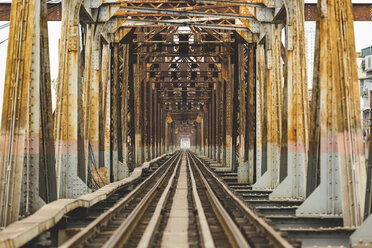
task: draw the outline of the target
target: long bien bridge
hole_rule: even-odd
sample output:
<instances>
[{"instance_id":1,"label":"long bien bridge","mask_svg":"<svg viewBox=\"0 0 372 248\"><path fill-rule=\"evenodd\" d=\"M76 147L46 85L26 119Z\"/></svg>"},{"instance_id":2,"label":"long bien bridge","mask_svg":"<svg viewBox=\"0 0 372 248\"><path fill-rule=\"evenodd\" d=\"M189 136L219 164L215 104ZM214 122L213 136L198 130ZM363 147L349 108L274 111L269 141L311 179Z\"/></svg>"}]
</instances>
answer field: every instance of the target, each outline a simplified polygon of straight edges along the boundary
<instances>
[{"instance_id":1,"label":"long bien bridge","mask_svg":"<svg viewBox=\"0 0 372 248\"><path fill-rule=\"evenodd\" d=\"M40 0L13 0L11 4L0 4L0 16L10 24L0 137L0 247L302 247L372 247L372 154L371 139L363 140L353 21L372 21L372 4L354 4L349 0L318 0L318 4L306 4L301 0L67 0L61 2ZM59 70L55 95L52 90L49 61L58 59L49 56L47 20L61 20L62 30L59 43ZM316 36L312 95L308 94L304 26L305 20L316 20ZM56 109L52 109L52 98L56 103Z\"/></svg>"}]
</instances>

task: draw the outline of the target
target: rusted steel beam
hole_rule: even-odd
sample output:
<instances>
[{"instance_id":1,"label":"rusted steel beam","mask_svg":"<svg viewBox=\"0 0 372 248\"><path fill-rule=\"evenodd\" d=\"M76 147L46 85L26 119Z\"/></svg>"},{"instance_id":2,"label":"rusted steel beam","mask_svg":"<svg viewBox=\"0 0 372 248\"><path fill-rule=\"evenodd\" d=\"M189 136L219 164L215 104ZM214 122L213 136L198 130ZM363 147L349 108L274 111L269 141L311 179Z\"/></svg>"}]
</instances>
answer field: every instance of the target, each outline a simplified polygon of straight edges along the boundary
<instances>
[{"instance_id":1,"label":"rusted steel beam","mask_svg":"<svg viewBox=\"0 0 372 248\"><path fill-rule=\"evenodd\" d=\"M3 99L2 119L0 133L0 177L1 181L0 188L0 226L6 226L24 216L30 215L46 203L56 199L56 194L53 127L51 104L51 91L49 63L48 32L46 18L46 1L16 1L12 3L14 7L10 14L10 28L5 82Z\"/></svg>"},{"instance_id":2,"label":"rusted steel beam","mask_svg":"<svg viewBox=\"0 0 372 248\"><path fill-rule=\"evenodd\" d=\"M149 85L149 92L150 96L149 105L150 110L149 113L149 139L150 153L150 157L151 159L155 157L154 152L154 125L155 127L154 118L154 87L155 87L151 82Z\"/></svg>"},{"instance_id":3,"label":"rusted steel beam","mask_svg":"<svg viewBox=\"0 0 372 248\"><path fill-rule=\"evenodd\" d=\"M79 12L73 11L80 6L81 2L80 0L63 2L62 38L60 44L59 79L57 89L57 101L55 115L55 125L54 129L56 141L56 163L58 191L58 197L63 198L74 198L90 191L87 185L87 171L84 160L85 159L83 133L83 107L82 100L83 84L81 81L81 75L79 31Z\"/></svg>"},{"instance_id":4,"label":"rusted steel beam","mask_svg":"<svg viewBox=\"0 0 372 248\"><path fill-rule=\"evenodd\" d=\"M61 21L62 17L62 10L61 3L49 3L47 4L47 8L48 16L47 14L48 21ZM12 3L0 3L0 21L8 21L10 20L11 4Z\"/></svg>"},{"instance_id":5,"label":"rusted steel beam","mask_svg":"<svg viewBox=\"0 0 372 248\"><path fill-rule=\"evenodd\" d=\"M179 16L200 17L216 17L224 19L234 18L245 19L255 19L254 16L247 15L243 15L228 13L221 13L205 12L201 12L182 10L164 9L160 9L141 7L126 6L121 8L122 10L139 12L140 13L164 14L170 16Z\"/></svg>"},{"instance_id":6,"label":"rusted steel beam","mask_svg":"<svg viewBox=\"0 0 372 248\"><path fill-rule=\"evenodd\" d=\"M128 137L130 133L129 128L130 128L128 116L130 112L129 105L130 98L129 83L130 85L129 76L129 44L122 44L122 58L120 66L120 74L122 78L121 83L121 106L120 110L121 122L121 136L122 148L121 146L122 151L121 160L122 164L119 164L118 170L117 175L118 173L118 180L124 179L129 176L129 168L130 144L128 144L128 140L131 140Z\"/></svg>"},{"instance_id":7,"label":"rusted steel beam","mask_svg":"<svg viewBox=\"0 0 372 248\"><path fill-rule=\"evenodd\" d=\"M255 188L269 188L273 189L278 185L279 171L281 127L281 91L282 79L279 43L280 43L281 25L272 24L267 26L266 27L265 47L266 57L266 61L260 61L263 59L262 55L258 57L260 66L266 66L260 69L263 82L262 90L264 104L262 112L263 117L262 120L264 129L262 131L263 138L262 141L263 157L261 169L261 176L254 185Z\"/></svg>"},{"instance_id":8,"label":"rusted steel beam","mask_svg":"<svg viewBox=\"0 0 372 248\"><path fill-rule=\"evenodd\" d=\"M366 183L365 150L361 125L360 106L360 99L352 14L352 6L350 1L330 1L320 0L318 4L318 11L316 45L314 67L314 78L312 103L316 106L312 107L311 122L315 122L310 131L313 137L311 145L315 148L310 149L309 157L313 160L309 164L308 174L317 174L316 169L320 169L320 185L309 185L315 189L301 206L296 211L296 215L306 215L318 213L333 216L343 216L344 226L359 226L363 220L363 212L366 189ZM312 180L313 184L318 182Z\"/></svg>"},{"instance_id":9,"label":"rusted steel beam","mask_svg":"<svg viewBox=\"0 0 372 248\"><path fill-rule=\"evenodd\" d=\"M135 162L136 166L137 166L143 162L143 135L142 131L143 127L142 123L143 121L143 96L142 92L143 84L143 76L141 71L147 68L142 65L143 61L143 56L139 55L136 55L136 62L133 66L134 86L134 103L135 113L134 117L135 121L135 154L136 154L135 158Z\"/></svg>"},{"instance_id":10,"label":"rusted steel beam","mask_svg":"<svg viewBox=\"0 0 372 248\"><path fill-rule=\"evenodd\" d=\"M372 21L372 5L371 3L367 4L355 3L352 6L353 20L356 21ZM317 11L317 4L312 4L309 3L305 4L305 13L304 11L305 17L305 21L316 21Z\"/></svg>"},{"instance_id":11,"label":"rusted steel beam","mask_svg":"<svg viewBox=\"0 0 372 248\"><path fill-rule=\"evenodd\" d=\"M222 78L226 84L225 93L225 102L224 106L225 110L225 127L226 131L225 138L225 144L224 151L226 160L224 165L227 167L232 168L232 140L233 139L232 134L232 121L233 115L232 117L233 105L233 79L231 71L232 70L231 65L231 57L227 56L222 66Z\"/></svg>"},{"instance_id":12,"label":"rusted steel beam","mask_svg":"<svg viewBox=\"0 0 372 248\"><path fill-rule=\"evenodd\" d=\"M212 112L211 107L211 103L210 101L208 105L206 105L207 123L208 121L207 132L207 141L206 139L207 147L207 156L210 158L212 158L212 123L212 118L211 114Z\"/></svg>"},{"instance_id":13,"label":"rusted steel beam","mask_svg":"<svg viewBox=\"0 0 372 248\"><path fill-rule=\"evenodd\" d=\"M111 132L110 134L111 142L110 149L111 153L110 168L110 178L115 182L118 178L117 174L118 170L119 144L118 139L119 141L119 135L118 131L121 126L120 109L117 107L121 106L120 97L120 86L121 82L119 82L120 61L119 58L121 50L121 44L115 43L111 46L112 52L112 56L111 60L112 68L112 72L111 80L112 78L110 89L111 87L110 94L111 92L110 99L110 123L111 127L110 128Z\"/></svg>"},{"instance_id":14,"label":"rusted steel beam","mask_svg":"<svg viewBox=\"0 0 372 248\"><path fill-rule=\"evenodd\" d=\"M238 43L236 46L235 55L236 61L235 59L234 70L235 68L234 75L238 89L237 104L239 104L238 113L237 112L238 118L238 129L239 129L237 138L239 141L237 145L238 153L239 157L238 158L238 182L244 183L248 183L248 170L247 165L245 162L245 154L246 122L247 121L246 114L246 104L247 98L246 100L247 86L247 81L245 77L245 64L246 62L244 54L244 44Z\"/></svg>"},{"instance_id":15,"label":"rusted steel beam","mask_svg":"<svg viewBox=\"0 0 372 248\"><path fill-rule=\"evenodd\" d=\"M218 77L217 87L218 101L217 105L218 111L218 119L217 123L218 129L218 137L217 145L218 152L217 150L218 158L217 162L219 163L222 163L223 157L222 158L223 152L222 153L223 148L223 144L224 145L222 140L223 138L223 129L224 131L223 122L223 84L221 78L221 76Z\"/></svg>"},{"instance_id":16,"label":"rusted steel beam","mask_svg":"<svg viewBox=\"0 0 372 248\"><path fill-rule=\"evenodd\" d=\"M101 47L100 33L103 25L96 26L90 25L86 25L85 45L84 74L83 100L84 138L85 162L85 168L87 168L89 175L93 171L98 171L99 167L106 165L100 163L101 160L103 163L102 153L100 153L100 133L102 130L100 129L101 115L101 103L100 99L103 93L100 89L101 85L102 67L100 63L101 59L100 58L102 54ZM88 181L89 187L97 188L109 182L101 177L98 178L90 181ZM109 163L105 166L109 167Z\"/></svg>"},{"instance_id":17,"label":"rusted steel beam","mask_svg":"<svg viewBox=\"0 0 372 248\"><path fill-rule=\"evenodd\" d=\"M161 107L160 120L160 149L160 153L165 153L165 137L166 117L166 113L164 109L162 108Z\"/></svg>"},{"instance_id":18,"label":"rusted steel beam","mask_svg":"<svg viewBox=\"0 0 372 248\"><path fill-rule=\"evenodd\" d=\"M283 134L281 137L281 154L280 166L286 167L286 177L270 195L269 199L304 199L306 196L306 174L308 143L308 128L309 124L308 115L308 90L306 80L306 56L305 47L301 44L305 38L304 22L303 17L303 2L288 1L288 10L287 17L289 23L286 27L286 46L285 77L286 83L283 94L283 100L282 117L286 122L280 120L280 124L287 124L282 126ZM281 40L279 35L277 47L278 55L280 60L282 45Z\"/></svg>"},{"instance_id":19,"label":"rusted steel beam","mask_svg":"<svg viewBox=\"0 0 372 248\"><path fill-rule=\"evenodd\" d=\"M111 75L111 63L110 44L104 44L102 51L102 65L101 74L102 80L100 88L100 99L101 103L100 120L100 139L99 137L100 145L100 154L101 152L99 163L100 166L104 166L107 167L109 179L111 174L110 167L110 144L111 140L110 133L110 115L111 109L110 105L111 99L111 87L110 83Z\"/></svg>"},{"instance_id":20,"label":"rusted steel beam","mask_svg":"<svg viewBox=\"0 0 372 248\"><path fill-rule=\"evenodd\" d=\"M353 11L354 21L372 21L372 4L361 4L353 3ZM61 21L62 15L62 7L60 3L55 4L49 3L48 6L48 21ZM220 4L232 5L254 7L252 6L260 7L263 5L248 2L230 1L206 0L200 0L201 2L222 3ZM316 4L306 3L305 6L305 21L316 21ZM10 3L0 3L0 21L9 21L11 5ZM143 3L143 1L138 1L139 3ZM135 2L134 0L129 2Z\"/></svg>"},{"instance_id":21,"label":"rusted steel beam","mask_svg":"<svg viewBox=\"0 0 372 248\"><path fill-rule=\"evenodd\" d=\"M247 67L245 72L245 76L247 81L246 104L245 106L246 110L246 135L244 143L245 151L244 158L247 164L247 177L248 183L253 184L254 180L256 160L255 155L256 149L255 151L256 130L255 126L256 126L256 71L256 43L250 43L246 45L246 51L247 57L245 62Z\"/></svg>"},{"instance_id":22,"label":"rusted steel beam","mask_svg":"<svg viewBox=\"0 0 372 248\"><path fill-rule=\"evenodd\" d=\"M256 71L257 75L256 92L256 112L256 149L256 182L263 174L267 168L267 163L266 148L265 144L266 140L267 126L266 115L264 114L266 107L264 98L266 90L265 89L266 72L265 69L265 55L264 44L258 43L256 51Z\"/></svg>"},{"instance_id":23,"label":"rusted steel beam","mask_svg":"<svg viewBox=\"0 0 372 248\"><path fill-rule=\"evenodd\" d=\"M248 2L246 1L242 1L236 0L232 1L220 0L197 0L194 2L200 3L219 4L233 5L244 6L255 6L259 7L263 5L269 6L272 5L269 1L265 0L257 0ZM127 0L125 1L130 1L128 0Z\"/></svg>"},{"instance_id":24,"label":"rusted steel beam","mask_svg":"<svg viewBox=\"0 0 372 248\"><path fill-rule=\"evenodd\" d=\"M126 19L126 24L122 25L122 27L125 27L132 28L137 25L134 24L142 24L140 25L147 24L165 25L178 26L187 26L191 27L208 28L212 29L229 30L236 30L251 31L247 27L243 25L233 24L210 24L196 23L198 22L193 23L188 19L170 20L166 20L146 19ZM207 20L200 20L203 21L209 21Z\"/></svg>"}]
</instances>

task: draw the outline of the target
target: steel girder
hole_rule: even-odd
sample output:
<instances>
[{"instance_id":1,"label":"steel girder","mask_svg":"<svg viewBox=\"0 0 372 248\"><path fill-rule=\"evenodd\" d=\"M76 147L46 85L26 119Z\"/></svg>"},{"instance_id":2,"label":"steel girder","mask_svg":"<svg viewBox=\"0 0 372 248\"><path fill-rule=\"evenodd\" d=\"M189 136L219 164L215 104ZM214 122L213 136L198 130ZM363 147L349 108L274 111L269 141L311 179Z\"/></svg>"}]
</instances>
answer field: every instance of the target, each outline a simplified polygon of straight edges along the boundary
<instances>
[{"instance_id":1,"label":"steel girder","mask_svg":"<svg viewBox=\"0 0 372 248\"><path fill-rule=\"evenodd\" d=\"M4 96L0 134L0 163L1 167L0 174L0 198L1 202L0 213L0 226L6 226L22 217L33 213L46 203L53 201L57 198L55 179L53 125L51 103L51 87L49 65L48 33L46 17L47 9L45 1L14 1L10 17L11 21L10 28Z\"/></svg>"}]
</instances>

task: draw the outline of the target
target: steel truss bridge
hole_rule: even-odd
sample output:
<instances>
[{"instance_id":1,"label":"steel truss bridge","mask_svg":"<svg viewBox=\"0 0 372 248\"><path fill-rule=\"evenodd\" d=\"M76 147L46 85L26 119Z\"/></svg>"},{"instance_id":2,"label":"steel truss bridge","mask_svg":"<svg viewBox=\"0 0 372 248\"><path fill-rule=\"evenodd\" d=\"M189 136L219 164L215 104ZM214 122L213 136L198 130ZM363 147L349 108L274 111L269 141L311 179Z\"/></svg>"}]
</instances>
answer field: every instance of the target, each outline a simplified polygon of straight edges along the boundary
<instances>
[{"instance_id":1,"label":"steel truss bridge","mask_svg":"<svg viewBox=\"0 0 372 248\"><path fill-rule=\"evenodd\" d=\"M45 233L51 235L82 209L90 210L118 201L141 182L162 180L155 171L164 170L187 176L190 190L193 180L214 192L218 197L232 197L230 190L241 196L233 207L221 200L209 203L220 209L214 222L227 218L222 227L227 243L233 246L260 246L267 241L270 247L298 247L293 238L302 240L304 245L326 245L308 237L319 235L325 239L337 234L341 241L329 245L347 244L353 247L372 247L372 162L370 137L364 145L361 125L360 98L354 38L353 21L372 21L372 4L352 4L350 0L318 0L318 4L306 4L300 0L65 0L61 3L42 0L13 0L11 4L0 4L0 20L10 20L10 26L0 136L0 223L4 228L0 233L0 247L10 247L31 244L37 246ZM56 109L52 110L52 92L49 61L55 58L49 57L47 20L62 20L62 29L59 45L59 68L56 89ZM312 94L309 99L307 82L304 20L316 20L315 56ZM234 224L241 230L245 228L236 216L229 221L223 211L237 211L250 220L260 239L252 238L247 230L234 236ZM63 235L70 245L87 233L87 224L78 230L69 226ZM200 192L201 204L214 197L211 193ZM186 140L190 151L178 152L181 142ZM210 238L215 235L202 228L199 233ZM208 220L197 220L199 226L210 225ZM129 194L146 194L147 188ZM239 238L244 237L248 243L239 243ZM61 245L61 237L55 241L54 245ZM279 235L288 231L289 238ZM79 233L68 241L71 233ZM193 179L199 172L205 175ZM194 194L193 203L199 198Z\"/></svg>"}]
</instances>

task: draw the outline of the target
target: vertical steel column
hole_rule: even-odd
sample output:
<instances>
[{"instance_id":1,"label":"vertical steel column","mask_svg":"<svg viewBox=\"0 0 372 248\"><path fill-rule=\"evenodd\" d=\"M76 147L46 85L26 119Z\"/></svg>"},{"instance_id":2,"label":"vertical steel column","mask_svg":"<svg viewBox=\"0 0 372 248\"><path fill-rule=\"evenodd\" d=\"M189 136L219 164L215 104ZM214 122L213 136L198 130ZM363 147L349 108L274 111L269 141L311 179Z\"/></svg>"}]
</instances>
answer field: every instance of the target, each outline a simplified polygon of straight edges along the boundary
<instances>
[{"instance_id":1,"label":"vertical steel column","mask_svg":"<svg viewBox=\"0 0 372 248\"><path fill-rule=\"evenodd\" d=\"M161 114L160 118L161 122L161 131L160 135L161 139L161 154L164 154L166 151L166 118L165 111L162 107L161 110Z\"/></svg>"},{"instance_id":2,"label":"vertical steel column","mask_svg":"<svg viewBox=\"0 0 372 248\"><path fill-rule=\"evenodd\" d=\"M85 153L83 139L83 129L82 98L83 86L81 80L79 45L79 12L81 1L68 1L62 3L62 33L60 45L59 79L57 93L57 101L55 115L56 160L58 194L60 198L73 198L89 192L89 190L86 184L87 180L87 169L84 162Z\"/></svg>"},{"instance_id":3,"label":"vertical steel column","mask_svg":"<svg viewBox=\"0 0 372 248\"><path fill-rule=\"evenodd\" d=\"M246 107L247 120L246 123L246 134L245 141L246 139L245 148L245 159L248 164L248 183L253 185L254 179L256 162L255 155L256 151L255 147L256 143L256 107L256 43L250 43L246 45L247 47L247 77L248 85Z\"/></svg>"},{"instance_id":4,"label":"vertical steel column","mask_svg":"<svg viewBox=\"0 0 372 248\"><path fill-rule=\"evenodd\" d=\"M212 114L212 103L210 102L207 107L208 115L207 113L208 119L208 130L207 128L208 134L208 156L209 158L213 158L212 155L212 149L213 145L212 136L213 129L212 122L213 119Z\"/></svg>"},{"instance_id":5,"label":"vertical steel column","mask_svg":"<svg viewBox=\"0 0 372 248\"><path fill-rule=\"evenodd\" d=\"M158 129L158 128L160 124L158 118L158 113L159 115L158 108L158 102L157 91L155 88L154 93L154 106L153 104L154 110L154 127L155 131L154 138L154 145L155 157L157 157L160 155L158 149L159 146L158 141L159 136Z\"/></svg>"},{"instance_id":6,"label":"vertical steel column","mask_svg":"<svg viewBox=\"0 0 372 248\"><path fill-rule=\"evenodd\" d=\"M49 66L47 16L47 9L45 1L16 1L12 2L6 72L3 100L2 119L0 133L0 177L1 181L0 188L0 220L1 226L5 226L17 220L21 216L26 216L34 212L46 203L56 199L53 128Z\"/></svg>"},{"instance_id":7,"label":"vertical steel column","mask_svg":"<svg viewBox=\"0 0 372 248\"><path fill-rule=\"evenodd\" d=\"M239 141L237 145L239 157L238 158L238 183L248 183L248 165L245 161L245 152L246 146L245 148L246 130L246 104L247 82L245 76L245 70L244 47L243 43L236 44L235 61L235 73L234 71L235 83L239 84L236 86L238 89L238 96L239 112L237 113L239 117L238 120L238 127L234 127L239 129L237 140Z\"/></svg>"},{"instance_id":8,"label":"vertical steel column","mask_svg":"<svg viewBox=\"0 0 372 248\"><path fill-rule=\"evenodd\" d=\"M143 115L142 120L143 124L142 124L143 144L143 158L142 162L146 161L148 160L149 150L149 146L148 142L149 136L148 132L149 128L148 115L149 111L148 110L149 106L149 102L148 87L149 83L147 79L145 78L142 85L142 95L141 97L142 101ZM142 67L144 70L147 75L146 68ZM143 65L146 66L146 64Z\"/></svg>"},{"instance_id":9,"label":"vertical steel column","mask_svg":"<svg viewBox=\"0 0 372 248\"><path fill-rule=\"evenodd\" d=\"M100 102L100 86L101 88L100 79L101 64L100 57L101 49L100 32L102 27L87 23L85 45L85 66L83 86L83 113L84 123L83 121L84 139L85 161L85 165L88 175L95 167L99 168L99 132Z\"/></svg>"},{"instance_id":10,"label":"vertical steel column","mask_svg":"<svg viewBox=\"0 0 372 248\"><path fill-rule=\"evenodd\" d=\"M281 87L282 83L280 55L280 35L281 28L278 24L267 25L267 34L265 38L266 44L266 82L263 94L264 94L265 109L263 112L263 122L266 122L262 131L263 138L263 151L264 155L263 164L265 168L264 173L257 181L254 186L256 188L266 188L273 189L278 185L279 181L280 147L281 125Z\"/></svg>"},{"instance_id":11,"label":"vertical steel column","mask_svg":"<svg viewBox=\"0 0 372 248\"><path fill-rule=\"evenodd\" d=\"M256 181L266 172L267 168L267 149L266 145L267 141L266 135L267 131L267 124L266 117L265 113L267 108L267 102L263 99L266 99L266 72L265 49L264 44L259 43L257 46L256 69L257 67L257 77L256 90L257 88L256 99L257 103L256 122Z\"/></svg>"},{"instance_id":12,"label":"vertical steel column","mask_svg":"<svg viewBox=\"0 0 372 248\"><path fill-rule=\"evenodd\" d=\"M111 178L113 182L118 180L117 174L118 168L118 133L119 125L118 120L121 120L117 117L120 116L118 112L119 98L119 78L118 80L119 74L119 66L120 68L119 59L119 46L118 42L113 44L112 63L112 70L111 93L111 104L110 102L111 109L110 113L111 125L111 155L110 166Z\"/></svg>"},{"instance_id":13,"label":"vertical steel column","mask_svg":"<svg viewBox=\"0 0 372 248\"><path fill-rule=\"evenodd\" d=\"M142 124L143 120L141 119L142 115L142 107L143 107L141 99L141 91L143 84L142 86L141 75L141 69L142 69L140 65L141 55L137 55L137 60L135 64L133 65L134 67L133 71L134 79L134 97L135 101L134 102L135 114L134 119L135 117L135 152L136 150L135 162L136 166L138 166L143 162L142 159L143 154L142 133Z\"/></svg>"},{"instance_id":14,"label":"vertical steel column","mask_svg":"<svg viewBox=\"0 0 372 248\"><path fill-rule=\"evenodd\" d=\"M199 147L199 154L202 155L203 155L203 127L202 122L203 124L203 118L201 118L199 125L198 123L199 137L199 143L198 141Z\"/></svg>"},{"instance_id":15,"label":"vertical steel column","mask_svg":"<svg viewBox=\"0 0 372 248\"><path fill-rule=\"evenodd\" d=\"M121 48L119 55L121 56L120 63L120 70L119 72L121 80L120 81L120 108L117 110L120 111L120 127L121 127L119 132L120 136L120 144L118 144L120 151L119 156L119 161L117 171L117 179L120 180L125 178L129 176L129 170L130 144L128 144L128 140L130 141L130 117L129 119L130 112L129 108L130 104L129 71L130 71L129 56L129 44L122 43Z\"/></svg>"},{"instance_id":16,"label":"vertical steel column","mask_svg":"<svg viewBox=\"0 0 372 248\"><path fill-rule=\"evenodd\" d=\"M288 1L288 17L286 29L287 36L286 46L287 50L286 73L287 82L283 106L283 118L287 118L287 126L283 126L284 132L288 135L287 140L283 140L283 144L282 155L288 157L281 160L282 166L287 167L287 177L283 180L275 191L270 195L270 199L305 199L306 177L305 169L307 164L308 134L308 93L306 81L306 58L305 49L303 42L305 38L304 33L304 19L303 14L304 10L303 2ZM287 152L284 151L287 144Z\"/></svg>"},{"instance_id":17,"label":"vertical steel column","mask_svg":"<svg viewBox=\"0 0 372 248\"><path fill-rule=\"evenodd\" d=\"M231 60L230 56L225 56L222 65L222 77L224 81L225 85L225 102L224 106L225 110L225 138L224 142L225 146L224 152L225 154L224 158L225 158L223 165L227 167L232 169L232 158L233 154L232 147L232 128L233 96L233 83L231 69Z\"/></svg>"},{"instance_id":18,"label":"vertical steel column","mask_svg":"<svg viewBox=\"0 0 372 248\"><path fill-rule=\"evenodd\" d=\"M211 102L211 119L212 137L212 159L217 160L216 155L216 98L215 87L215 83L213 83L212 97Z\"/></svg>"},{"instance_id":19,"label":"vertical steel column","mask_svg":"<svg viewBox=\"0 0 372 248\"><path fill-rule=\"evenodd\" d=\"M216 151L217 163L221 163L221 139L221 105L222 107L221 98L221 84L219 78L216 83Z\"/></svg>"},{"instance_id":20,"label":"vertical steel column","mask_svg":"<svg viewBox=\"0 0 372 248\"><path fill-rule=\"evenodd\" d=\"M226 166L227 168L227 154L226 133L227 135L226 128L227 123L226 114L226 92L227 84L225 80L223 80L223 102L222 109L223 115L222 113L223 118L222 125L223 125L222 132L222 145L223 143L222 152L222 165Z\"/></svg>"},{"instance_id":21,"label":"vertical steel column","mask_svg":"<svg viewBox=\"0 0 372 248\"><path fill-rule=\"evenodd\" d=\"M126 101L128 105L126 119L127 117L127 132L126 130L127 136L126 140L127 150L127 164L130 170L133 170L135 166L136 151L135 148L135 98L134 90L135 92L134 86L135 88L134 81L134 62L135 58L133 52L133 44L132 42L128 44L128 83L127 87L128 91Z\"/></svg>"},{"instance_id":22,"label":"vertical steel column","mask_svg":"<svg viewBox=\"0 0 372 248\"><path fill-rule=\"evenodd\" d=\"M100 128L100 139L99 137L100 145L100 150L101 154L99 162L99 166L105 166L108 170L109 179L111 174L110 169L110 111L111 107L110 102L111 89L110 82L110 70L111 66L110 65L111 61L110 44L104 44L102 51L102 66L101 89L101 105L102 111L101 109L100 125L102 125Z\"/></svg>"},{"instance_id":23,"label":"vertical steel column","mask_svg":"<svg viewBox=\"0 0 372 248\"><path fill-rule=\"evenodd\" d=\"M149 125L148 123L149 129L149 139L148 143L149 147L149 157L148 159L150 160L154 158L154 147L153 143L154 139L154 104L153 91L152 86L153 88L153 83L150 82L148 88L149 86Z\"/></svg>"},{"instance_id":24,"label":"vertical steel column","mask_svg":"<svg viewBox=\"0 0 372 248\"><path fill-rule=\"evenodd\" d=\"M312 141L319 147L310 151L320 151L312 159L319 158L317 162L311 166L312 170L307 174L316 173L317 163L320 169L320 185L313 191L302 205L296 211L297 216L316 213L323 215L338 215L342 213L345 226L359 226L363 220L363 212L365 196L366 174L363 139L361 126L360 105L360 96L358 82L355 46L354 39L352 5L351 1L331 1L319 0L318 9L316 47L314 69L314 90L316 94L313 98L319 105L311 110L315 112L312 116L318 124L313 126L312 134L319 133L319 139Z\"/></svg>"}]
</instances>

